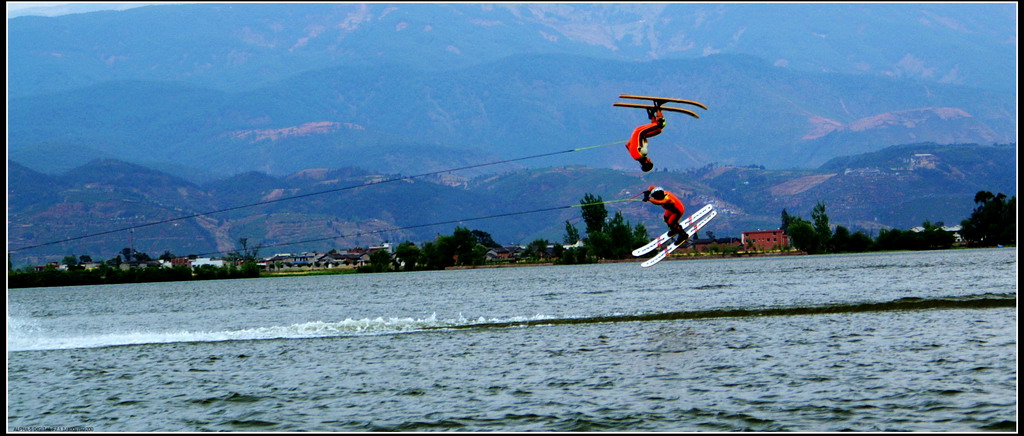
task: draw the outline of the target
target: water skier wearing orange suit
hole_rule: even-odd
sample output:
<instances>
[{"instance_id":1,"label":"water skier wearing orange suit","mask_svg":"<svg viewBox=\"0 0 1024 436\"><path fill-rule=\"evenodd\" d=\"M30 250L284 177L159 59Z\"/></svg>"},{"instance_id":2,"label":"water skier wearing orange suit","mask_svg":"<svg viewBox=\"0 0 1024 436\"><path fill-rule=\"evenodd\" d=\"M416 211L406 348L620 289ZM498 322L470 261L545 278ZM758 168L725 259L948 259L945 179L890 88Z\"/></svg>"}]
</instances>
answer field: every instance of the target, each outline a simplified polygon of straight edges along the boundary
<instances>
[{"instance_id":1,"label":"water skier wearing orange suit","mask_svg":"<svg viewBox=\"0 0 1024 436\"><path fill-rule=\"evenodd\" d=\"M679 236L676 241L677 245L681 245L686 242L689 237L680 224L680 221L684 214L685 208L681 200L676 196L670 192L662 188L651 185L647 190L643 192L644 196L643 201L662 206L665 210L663 217L670 231L669 234L670 237L677 235Z\"/></svg>"},{"instance_id":2,"label":"water skier wearing orange suit","mask_svg":"<svg viewBox=\"0 0 1024 436\"><path fill-rule=\"evenodd\" d=\"M639 126L634 130L626 146L632 158L640 163L642 171L647 172L654 168L654 164L647 156L648 138L658 135L666 125L666 121L662 114L661 109L649 109L648 114L651 122L647 124Z\"/></svg>"}]
</instances>

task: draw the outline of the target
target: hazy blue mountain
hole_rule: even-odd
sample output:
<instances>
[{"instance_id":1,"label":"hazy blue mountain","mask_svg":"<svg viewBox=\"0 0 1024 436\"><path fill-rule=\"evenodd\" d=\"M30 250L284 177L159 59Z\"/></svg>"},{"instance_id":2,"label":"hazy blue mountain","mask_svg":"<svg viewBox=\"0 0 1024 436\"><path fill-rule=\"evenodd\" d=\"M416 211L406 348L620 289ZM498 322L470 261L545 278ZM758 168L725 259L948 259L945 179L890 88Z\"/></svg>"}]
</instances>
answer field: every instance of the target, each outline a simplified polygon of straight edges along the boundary
<instances>
[{"instance_id":1,"label":"hazy blue mountain","mask_svg":"<svg viewBox=\"0 0 1024 436\"><path fill-rule=\"evenodd\" d=\"M343 67L309 72L248 92L215 91L180 82L117 81L44 96L14 98L9 101L9 157L40 171L54 173L99 157L114 157L156 168L191 168L220 177L253 170L282 175L308 168L356 166L378 171L417 173L624 141L634 127L647 121L643 110L611 107L621 92L678 96L702 101L710 107L697 119L669 113L669 125L661 135L651 140L651 156L660 169L698 167L711 162L774 167L814 167L833 157L877 150L893 144L922 141L975 143L1012 142L1015 137L1015 99L1009 94L949 85L851 75L799 72L777 68L753 57L719 55L689 60L669 60L637 63L564 56L524 55L454 71L430 72L397 66ZM528 167L574 163L623 169L635 167L620 144L573 155L569 161L520 162ZM58 161L40 150L53 150L52 143L70 150Z\"/></svg>"},{"instance_id":2,"label":"hazy blue mountain","mask_svg":"<svg viewBox=\"0 0 1024 436\"><path fill-rule=\"evenodd\" d=\"M37 16L52 17L71 14L76 14L100 11L113 10L123 10L132 8L157 4L159 3L112 3L108 2L100 3L70 2L66 3L48 2L8 2L7 9L7 19L24 16Z\"/></svg>"},{"instance_id":3,"label":"hazy blue mountain","mask_svg":"<svg viewBox=\"0 0 1024 436\"><path fill-rule=\"evenodd\" d=\"M19 17L8 20L8 93L17 96L70 89L110 80L176 80L224 90L246 90L302 72L336 66L400 64L426 70L449 70L491 62L516 54L574 55L633 62L666 59L692 59L718 53L754 55L780 67L793 70L923 79L927 81L1013 91L1016 75L1016 4L1004 3L797 3L775 4L693 3L281 3L165 5L49 17Z\"/></svg>"},{"instance_id":4,"label":"hazy blue mountain","mask_svg":"<svg viewBox=\"0 0 1024 436\"><path fill-rule=\"evenodd\" d=\"M8 161L7 170L7 178L8 182L7 191L8 223L22 214L31 214L39 212L36 207L40 205L49 205L60 201L60 192L66 188L65 184L58 182L56 178L33 170L13 161Z\"/></svg>"}]
</instances>

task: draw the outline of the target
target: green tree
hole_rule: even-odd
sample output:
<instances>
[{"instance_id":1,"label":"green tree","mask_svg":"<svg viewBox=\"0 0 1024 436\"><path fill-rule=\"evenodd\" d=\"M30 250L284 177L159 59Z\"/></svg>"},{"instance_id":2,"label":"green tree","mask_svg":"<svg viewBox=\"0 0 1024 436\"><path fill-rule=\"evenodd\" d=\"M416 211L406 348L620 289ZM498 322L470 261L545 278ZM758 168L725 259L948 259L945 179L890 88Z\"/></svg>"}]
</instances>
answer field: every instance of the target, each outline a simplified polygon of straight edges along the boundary
<instances>
[{"instance_id":1,"label":"green tree","mask_svg":"<svg viewBox=\"0 0 1024 436\"><path fill-rule=\"evenodd\" d=\"M781 220L780 229L785 233L787 232L788 228L794 217L788 214L787 210L783 209L781 216Z\"/></svg>"},{"instance_id":2,"label":"green tree","mask_svg":"<svg viewBox=\"0 0 1024 436\"><path fill-rule=\"evenodd\" d=\"M956 240L952 233L942 229L942 226L933 224L927 221L923 224L924 230L917 235L919 240L917 250L926 250L947 249L951 247Z\"/></svg>"},{"instance_id":3,"label":"green tree","mask_svg":"<svg viewBox=\"0 0 1024 436\"><path fill-rule=\"evenodd\" d=\"M607 219L608 213L601 197L586 193L581 201L581 210L582 217L586 225L586 232L589 236L595 233L604 231L605 220Z\"/></svg>"},{"instance_id":4,"label":"green tree","mask_svg":"<svg viewBox=\"0 0 1024 436\"><path fill-rule=\"evenodd\" d=\"M78 265L78 257L74 255L70 255L66 256L62 259L61 264L67 266L69 269Z\"/></svg>"},{"instance_id":5,"label":"green tree","mask_svg":"<svg viewBox=\"0 0 1024 436\"><path fill-rule=\"evenodd\" d=\"M438 235L435 240L425 243L422 250L422 259L427 269L443 269L446 267L454 265L454 254L453 245L451 241L451 236L445 235Z\"/></svg>"},{"instance_id":6,"label":"green tree","mask_svg":"<svg viewBox=\"0 0 1024 436\"><path fill-rule=\"evenodd\" d=\"M564 264L577 264L594 263L595 259L589 252L589 247L584 246L582 247L576 247L564 250L559 259L559 263Z\"/></svg>"},{"instance_id":7,"label":"green tree","mask_svg":"<svg viewBox=\"0 0 1024 436\"><path fill-rule=\"evenodd\" d=\"M634 226L633 230L631 247L637 247L645 245L651 238L646 227L643 223L638 223Z\"/></svg>"},{"instance_id":8,"label":"green tree","mask_svg":"<svg viewBox=\"0 0 1024 436\"><path fill-rule=\"evenodd\" d=\"M900 250L904 245L903 238L903 231L898 229L881 229L877 237L874 242L874 250L881 251Z\"/></svg>"},{"instance_id":9,"label":"green tree","mask_svg":"<svg viewBox=\"0 0 1024 436\"><path fill-rule=\"evenodd\" d=\"M479 265L483 263L483 257L479 255L479 250L474 250L477 245L480 245L475 235L466 227L457 226L452 236L451 240L453 253L457 260L457 265Z\"/></svg>"},{"instance_id":10,"label":"green tree","mask_svg":"<svg viewBox=\"0 0 1024 436\"><path fill-rule=\"evenodd\" d=\"M552 251L551 255L556 259L560 259L563 255L565 251L566 250L562 244L559 244L555 243L557 244L552 244Z\"/></svg>"},{"instance_id":11,"label":"green tree","mask_svg":"<svg viewBox=\"0 0 1024 436\"><path fill-rule=\"evenodd\" d=\"M399 267L403 264L406 271L411 271L415 269L416 265L420 262L420 258L422 254L420 249L416 245L409 241L401 242L396 248L395 257Z\"/></svg>"},{"instance_id":12,"label":"green tree","mask_svg":"<svg viewBox=\"0 0 1024 436\"><path fill-rule=\"evenodd\" d=\"M482 245L488 248L494 248L502 246L494 241L492 237L489 233L483 231L477 230L473 230L471 233L476 237L477 243Z\"/></svg>"},{"instance_id":13,"label":"green tree","mask_svg":"<svg viewBox=\"0 0 1024 436\"><path fill-rule=\"evenodd\" d=\"M924 230L920 232L896 229L882 229L873 245L874 250L929 250L950 248L955 240L951 232L944 231L941 227L927 221L923 224Z\"/></svg>"},{"instance_id":14,"label":"green tree","mask_svg":"<svg viewBox=\"0 0 1024 436\"><path fill-rule=\"evenodd\" d=\"M122 255L116 255L115 257L110 259L105 262L106 265L113 267L119 267L123 262L121 256Z\"/></svg>"},{"instance_id":15,"label":"green tree","mask_svg":"<svg viewBox=\"0 0 1024 436\"><path fill-rule=\"evenodd\" d=\"M389 271L392 263L391 253L385 249L379 249L370 254L368 269L372 272L385 272Z\"/></svg>"},{"instance_id":16,"label":"green tree","mask_svg":"<svg viewBox=\"0 0 1024 436\"><path fill-rule=\"evenodd\" d=\"M447 267L457 265L481 265L485 262L487 249L483 245L478 243L476 237L469 229L460 226L455 229L454 235L440 235L433 241L424 244L421 252L420 261L429 269L443 269Z\"/></svg>"},{"instance_id":17,"label":"green tree","mask_svg":"<svg viewBox=\"0 0 1024 436\"><path fill-rule=\"evenodd\" d=\"M242 277L251 278L257 278L260 274L260 270L259 266L255 260L249 260L242 264L240 269L240 273ZM184 268L187 272L188 268L186 267L175 267L171 269L174 270ZM181 273L179 270L179 274Z\"/></svg>"},{"instance_id":18,"label":"green tree","mask_svg":"<svg viewBox=\"0 0 1024 436\"><path fill-rule=\"evenodd\" d=\"M818 235L811 223L798 217L794 217L794 219L790 222L788 231L794 247L809 254L816 254L820 253L821 242Z\"/></svg>"},{"instance_id":19,"label":"green tree","mask_svg":"<svg viewBox=\"0 0 1024 436\"><path fill-rule=\"evenodd\" d=\"M194 274L196 279L201 280L207 280L218 279L217 271L220 269L212 265L206 265L201 265L198 267L194 268Z\"/></svg>"},{"instance_id":20,"label":"green tree","mask_svg":"<svg viewBox=\"0 0 1024 436\"><path fill-rule=\"evenodd\" d=\"M847 246L848 251L858 253L868 251L871 247L873 242L870 236L863 231L856 231L850 238L848 248Z\"/></svg>"},{"instance_id":21,"label":"green tree","mask_svg":"<svg viewBox=\"0 0 1024 436\"><path fill-rule=\"evenodd\" d=\"M621 212L617 212L609 221L607 211L600 196L586 193L581 201L581 212L582 218L586 225L587 237L584 241L586 250L578 251L568 250L560 255L565 258L562 263L584 263L591 262L597 259L619 259L631 257L632 248L648 243L649 236L646 228L642 223L634 226L625 219ZM579 233L573 225L566 220L565 244L571 244L579 240Z\"/></svg>"},{"instance_id":22,"label":"green tree","mask_svg":"<svg viewBox=\"0 0 1024 436\"><path fill-rule=\"evenodd\" d=\"M486 263L486 254L490 249L482 244L476 244L471 251L469 255L469 260L464 264L469 265L482 265Z\"/></svg>"},{"instance_id":23,"label":"green tree","mask_svg":"<svg viewBox=\"0 0 1024 436\"><path fill-rule=\"evenodd\" d=\"M824 203L818 202L812 211L811 217L814 224L813 225L815 231L818 237L817 239L820 246L818 248L819 252L828 252L831 239L832 239L832 232L829 221L829 217L826 213L826 207Z\"/></svg>"},{"instance_id":24,"label":"green tree","mask_svg":"<svg viewBox=\"0 0 1024 436\"><path fill-rule=\"evenodd\" d=\"M848 229L842 226L837 226L830 241L828 250L835 253L854 252L854 253L867 251L872 246L872 240L867 234L861 231L851 234Z\"/></svg>"},{"instance_id":25,"label":"green tree","mask_svg":"<svg viewBox=\"0 0 1024 436\"><path fill-rule=\"evenodd\" d=\"M961 222L962 229L961 234L969 246L987 246L1015 244L1016 230L1016 197L1014 196L1007 200L1005 194L1000 193L995 195L988 191L979 191L975 196L974 201L977 205L969 218Z\"/></svg>"},{"instance_id":26,"label":"green tree","mask_svg":"<svg viewBox=\"0 0 1024 436\"><path fill-rule=\"evenodd\" d=\"M524 251L527 257L535 259L543 259L547 257L547 247L550 243L545 239L537 239L527 245Z\"/></svg>"},{"instance_id":27,"label":"green tree","mask_svg":"<svg viewBox=\"0 0 1024 436\"><path fill-rule=\"evenodd\" d=\"M610 259L623 259L631 256L632 247L636 245L633 230L621 213L617 211L613 217L605 226L605 234L607 234L609 243L606 252L602 253L602 257Z\"/></svg>"},{"instance_id":28,"label":"green tree","mask_svg":"<svg viewBox=\"0 0 1024 436\"><path fill-rule=\"evenodd\" d=\"M588 249L588 254L599 259L606 259L611 258L612 246L612 241L610 236L603 232L595 232L589 235L585 241L585 245Z\"/></svg>"},{"instance_id":29,"label":"green tree","mask_svg":"<svg viewBox=\"0 0 1024 436\"><path fill-rule=\"evenodd\" d=\"M833 234L832 235L828 245L828 251L836 253L845 252L849 251L848 247L850 246L852 237L848 229L842 226L837 226Z\"/></svg>"},{"instance_id":30,"label":"green tree","mask_svg":"<svg viewBox=\"0 0 1024 436\"><path fill-rule=\"evenodd\" d=\"M572 245L577 243L581 239L580 234L577 228L567 220L565 222L565 234L563 238L564 245Z\"/></svg>"}]
</instances>

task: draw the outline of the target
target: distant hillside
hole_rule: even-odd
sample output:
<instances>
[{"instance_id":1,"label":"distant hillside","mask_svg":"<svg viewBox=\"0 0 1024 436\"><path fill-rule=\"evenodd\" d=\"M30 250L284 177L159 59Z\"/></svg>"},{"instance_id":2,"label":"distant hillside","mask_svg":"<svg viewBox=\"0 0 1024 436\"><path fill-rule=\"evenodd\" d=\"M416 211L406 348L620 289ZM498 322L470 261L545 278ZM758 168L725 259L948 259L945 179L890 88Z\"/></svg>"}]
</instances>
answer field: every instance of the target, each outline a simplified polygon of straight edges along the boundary
<instances>
[{"instance_id":1,"label":"distant hillside","mask_svg":"<svg viewBox=\"0 0 1024 436\"><path fill-rule=\"evenodd\" d=\"M561 241L567 219L582 229L578 207L533 212L577 204L587 192L611 201L634 197L650 185L660 185L680 195L689 211L711 202L722 214L707 228L719 236L738 236L743 230L777 229L782 211L807 218L817 201L825 203L832 223L875 233L883 227L910 228L926 221L954 224L970 216L975 192L982 190L1016 195L1015 146L911 144L888 148L879 152L835 159L815 170L774 170L752 167L711 165L685 171L656 171L649 173L571 166L516 170L471 178L452 173L410 179L353 168L305 170L283 177L251 172L200 185L139 166L101 159L58 176L48 176L11 161L8 176L8 245L13 249L96 233L101 236L12 253L14 265L55 260L71 254L110 258L129 245L155 256L167 251L180 255L237 250L239 237L264 246L263 254L372 245L385 240L425 242L460 225L489 232L502 244L528 243L537 238ZM652 232L662 227L660 209L638 201L609 204L610 212L620 211L633 223L644 223ZM225 209L232 210L185 220L175 218ZM138 227L163 220L164 224Z\"/></svg>"},{"instance_id":2,"label":"distant hillside","mask_svg":"<svg viewBox=\"0 0 1024 436\"><path fill-rule=\"evenodd\" d=\"M809 217L811 209L819 201L826 202L833 225L843 225L851 229L910 228L926 221L956 224L968 217L975 206L972 199L978 191L984 190L1016 195L1016 145L997 146L912 144L887 148L879 152L834 159L815 171L783 177L778 172L741 168L720 172L708 180L716 196L728 202L743 205L752 210L778 210L787 209L789 213Z\"/></svg>"},{"instance_id":3,"label":"distant hillside","mask_svg":"<svg viewBox=\"0 0 1024 436\"><path fill-rule=\"evenodd\" d=\"M709 105L699 119L671 113L666 131L651 141L651 156L659 168L683 169L714 163L725 165L762 165L772 168L812 168L833 157L877 150L889 145L911 142L1012 142L1015 135L1014 96L955 86L831 74L801 73L779 69L755 58L727 56L637 64L575 57L522 56L466 69L434 73L398 67L345 67L306 73L251 92L225 93L179 83L125 81L109 83L58 94L9 100L9 157L40 172L59 173L98 157L113 157L154 168L191 168L218 178L253 170L282 176L305 168L355 166L386 172L416 173L622 141L647 118L643 110L611 107L621 92L691 98ZM534 167L571 164L627 169L635 166L620 145L574 154L571 161L525 161L518 164ZM192 171L178 170L185 177Z\"/></svg>"}]
</instances>

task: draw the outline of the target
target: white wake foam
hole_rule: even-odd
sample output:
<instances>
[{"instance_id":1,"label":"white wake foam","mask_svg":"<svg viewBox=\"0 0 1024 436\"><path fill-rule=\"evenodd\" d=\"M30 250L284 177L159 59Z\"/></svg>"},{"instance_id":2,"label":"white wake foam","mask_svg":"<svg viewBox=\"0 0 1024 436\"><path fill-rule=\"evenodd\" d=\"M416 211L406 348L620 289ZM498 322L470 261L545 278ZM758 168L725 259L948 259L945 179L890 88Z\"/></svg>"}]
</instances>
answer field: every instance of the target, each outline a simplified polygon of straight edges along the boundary
<instances>
[{"instance_id":1,"label":"white wake foam","mask_svg":"<svg viewBox=\"0 0 1024 436\"><path fill-rule=\"evenodd\" d=\"M510 322L527 320L548 319L542 315L531 317L515 317L504 319L486 319L482 317L475 320L467 320L460 315L457 319L438 320L435 313L426 318L366 318L355 320L351 319L335 322L318 321L280 326L260 327L245 329L208 332L187 330L164 332L151 332L139 331L81 335L49 335L29 320L8 318L8 351L25 351L88 348L131 345L191 342L207 342L315 338L408 333L430 329L470 325L479 323Z\"/></svg>"}]
</instances>

